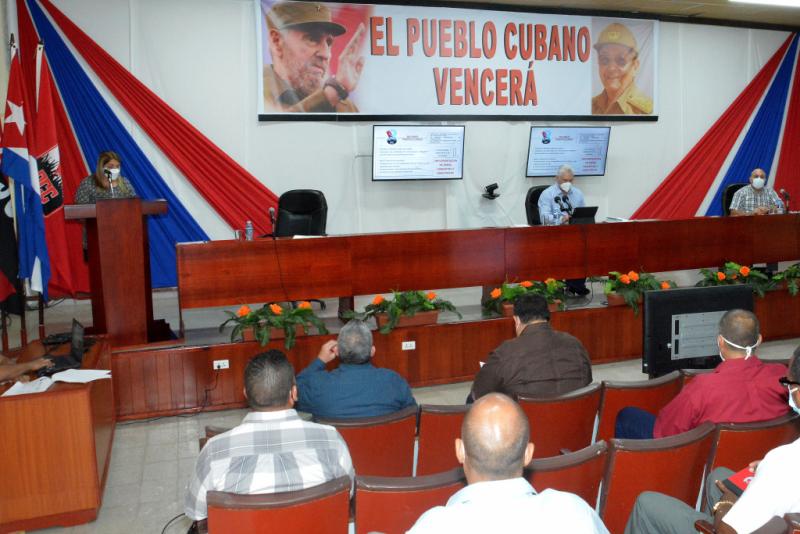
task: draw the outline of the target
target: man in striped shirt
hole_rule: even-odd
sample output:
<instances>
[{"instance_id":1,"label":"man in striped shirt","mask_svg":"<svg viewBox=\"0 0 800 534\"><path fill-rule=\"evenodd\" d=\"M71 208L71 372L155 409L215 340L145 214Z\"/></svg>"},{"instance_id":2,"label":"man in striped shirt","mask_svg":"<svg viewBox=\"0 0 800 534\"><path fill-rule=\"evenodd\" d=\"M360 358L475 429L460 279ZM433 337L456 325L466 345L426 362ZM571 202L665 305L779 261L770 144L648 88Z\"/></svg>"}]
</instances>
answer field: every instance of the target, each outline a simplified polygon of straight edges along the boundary
<instances>
[{"instance_id":1,"label":"man in striped shirt","mask_svg":"<svg viewBox=\"0 0 800 534\"><path fill-rule=\"evenodd\" d=\"M281 351L271 350L253 357L245 369L245 394L252 409L240 425L209 440L201 451L196 463L195 472L189 485L185 501L185 514L196 521L207 518L206 491L220 491L245 494L274 493L306 489L346 475L354 479L354 470L348 449L343 439L333 427L305 421L299 418L293 407L297 397L293 367Z\"/></svg>"}]
</instances>

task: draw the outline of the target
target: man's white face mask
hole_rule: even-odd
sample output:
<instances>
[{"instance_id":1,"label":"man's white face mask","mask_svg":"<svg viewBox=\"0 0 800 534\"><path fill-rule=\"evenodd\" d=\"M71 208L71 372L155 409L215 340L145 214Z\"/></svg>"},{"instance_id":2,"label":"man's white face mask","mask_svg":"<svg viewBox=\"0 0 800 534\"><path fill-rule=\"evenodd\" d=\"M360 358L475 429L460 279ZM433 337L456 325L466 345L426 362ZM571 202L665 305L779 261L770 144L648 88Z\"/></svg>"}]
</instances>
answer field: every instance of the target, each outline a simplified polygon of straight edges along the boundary
<instances>
[{"instance_id":1,"label":"man's white face mask","mask_svg":"<svg viewBox=\"0 0 800 534\"><path fill-rule=\"evenodd\" d=\"M571 189L571 182L562 182L560 185L560 189L565 193L569 193L569 192Z\"/></svg>"},{"instance_id":2,"label":"man's white face mask","mask_svg":"<svg viewBox=\"0 0 800 534\"><path fill-rule=\"evenodd\" d=\"M760 177L758 178L754 178L752 184L752 185L755 189L759 190L763 188L765 184L765 179Z\"/></svg>"}]
</instances>

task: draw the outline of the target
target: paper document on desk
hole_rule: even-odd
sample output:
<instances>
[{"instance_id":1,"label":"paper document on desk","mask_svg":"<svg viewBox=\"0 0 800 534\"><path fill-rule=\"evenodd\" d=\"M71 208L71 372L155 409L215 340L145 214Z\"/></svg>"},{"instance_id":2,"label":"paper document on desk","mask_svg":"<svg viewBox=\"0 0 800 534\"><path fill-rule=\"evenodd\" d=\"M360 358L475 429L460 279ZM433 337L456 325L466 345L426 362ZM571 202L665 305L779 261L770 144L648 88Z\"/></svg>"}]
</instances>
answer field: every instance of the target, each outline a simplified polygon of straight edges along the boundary
<instances>
[{"instance_id":1,"label":"paper document on desk","mask_svg":"<svg viewBox=\"0 0 800 534\"><path fill-rule=\"evenodd\" d=\"M111 370L70 369L65 371L54 374L52 378L54 382L81 383L86 383L97 380L111 378Z\"/></svg>"},{"instance_id":2,"label":"paper document on desk","mask_svg":"<svg viewBox=\"0 0 800 534\"><path fill-rule=\"evenodd\" d=\"M4 392L2 396L10 396L24 394L39 393L47 390L53 382L50 377L42 377L29 382L22 382L18 381L5 392Z\"/></svg>"}]
</instances>

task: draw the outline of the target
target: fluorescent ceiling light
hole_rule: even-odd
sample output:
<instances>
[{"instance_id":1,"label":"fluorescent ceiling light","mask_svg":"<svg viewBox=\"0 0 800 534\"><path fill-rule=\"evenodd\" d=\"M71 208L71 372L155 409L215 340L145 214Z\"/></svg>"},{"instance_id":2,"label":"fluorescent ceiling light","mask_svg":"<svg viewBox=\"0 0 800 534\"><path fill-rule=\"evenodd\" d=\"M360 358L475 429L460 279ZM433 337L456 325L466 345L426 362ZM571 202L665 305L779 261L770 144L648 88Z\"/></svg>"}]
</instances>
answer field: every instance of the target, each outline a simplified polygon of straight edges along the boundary
<instances>
[{"instance_id":1,"label":"fluorescent ceiling light","mask_svg":"<svg viewBox=\"0 0 800 534\"><path fill-rule=\"evenodd\" d=\"M756 4L770 6L791 7L796 8L800 8L800 0L730 0L731 2L740 3Z\"/></svg>"}]
</instances>

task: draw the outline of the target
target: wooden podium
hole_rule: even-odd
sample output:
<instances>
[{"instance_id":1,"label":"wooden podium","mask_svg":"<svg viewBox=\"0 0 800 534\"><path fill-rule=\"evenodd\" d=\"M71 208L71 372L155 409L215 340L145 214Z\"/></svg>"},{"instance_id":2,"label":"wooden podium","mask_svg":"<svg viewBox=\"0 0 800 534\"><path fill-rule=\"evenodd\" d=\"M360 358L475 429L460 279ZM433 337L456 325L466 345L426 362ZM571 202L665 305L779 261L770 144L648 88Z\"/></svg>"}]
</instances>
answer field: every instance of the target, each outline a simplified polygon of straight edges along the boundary
<instances>
[{"instance_id":1,"label":"wooden podium","mask_svg":"<svg viewBox=\"0 0 800 534\"><path fill-rule=\"evenodd\" d=\"M166 200L144 201L137 198L125 199L101 200L94 204L65 206L65 218L85 220L87 234L93 321L92 334L106 334L112 346L141 344L169 339L170 335L168 325L163 321L153 321L153 315L148 234L146 216L167 213L167 204Z\"/></svg>"}]
</instances>

